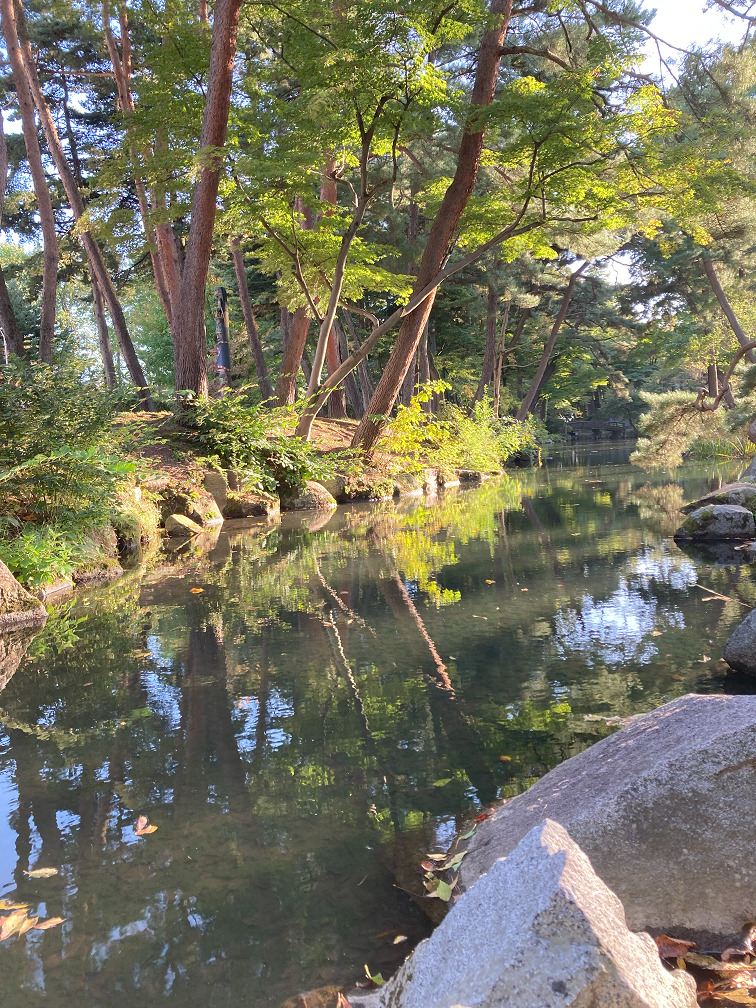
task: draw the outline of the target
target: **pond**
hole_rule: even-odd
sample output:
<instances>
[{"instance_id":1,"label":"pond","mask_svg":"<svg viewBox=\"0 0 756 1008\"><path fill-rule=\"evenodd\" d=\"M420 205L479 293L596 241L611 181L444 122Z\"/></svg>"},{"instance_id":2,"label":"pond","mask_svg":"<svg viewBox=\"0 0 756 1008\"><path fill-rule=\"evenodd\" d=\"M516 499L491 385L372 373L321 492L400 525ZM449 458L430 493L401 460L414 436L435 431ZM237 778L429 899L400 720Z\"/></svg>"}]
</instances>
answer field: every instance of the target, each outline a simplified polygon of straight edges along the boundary
<instances>
[{"instance_id":1,"label":"pond","mask_svg":"<svg viewBox=\"0 0 756 1008\"><path fill-rule=\"evenodd\" d=\"M611 719L644 711L686 692L748 688L726 680L721 646L756 598L751 570L686 556L672 541L679 506L731 474L697 469L650 475L627 465L627 448L601 446L558 451L542 470L510 474L469 490L450 491L433 504L421 499L342 508L330 515L286 515L281 523L222 531L211 548L161 559L55 612L0 695L0 898L27 903L31 913L66 918L61 926L0 943L4 1004L8 1006L275 1006L303 991L352 983L369 969L389 973L430 927L408 892L423 893L422 852L443 849L491 801L519 793L550 768L612 731ZM141 815L158 829L138 836L133 825ZM336 1004L327 989L305 1003ZM46 878L25 874L38 868L58 869Z\"/></svg>"}]
</instances>

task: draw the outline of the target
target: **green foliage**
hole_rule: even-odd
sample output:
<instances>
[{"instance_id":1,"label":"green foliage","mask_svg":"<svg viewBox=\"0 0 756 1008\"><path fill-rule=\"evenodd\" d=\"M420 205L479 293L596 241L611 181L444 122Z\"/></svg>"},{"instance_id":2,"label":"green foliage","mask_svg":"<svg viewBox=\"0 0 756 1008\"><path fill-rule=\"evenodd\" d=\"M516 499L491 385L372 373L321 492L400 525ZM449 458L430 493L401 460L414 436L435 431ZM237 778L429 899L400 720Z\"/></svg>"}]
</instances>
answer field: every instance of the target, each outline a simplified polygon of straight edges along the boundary
<instances>
[{"instance_id":1,"label":"green foliage","mask_svg":"<svg viewBox=\"0 0 756 1008\"><path fill-rule=\"evenodd\" d=\"M641 393L642 398L650 408L640 422L640 428L643 436L639 439L635 452L631 455L631 462L646 467L676 467L682 463L683 457L697 441L714 441L718 432L721 438L726 437L723 411L702 412L694 407L694 394L684 390L664 393Z\"/></svg>"},{"instance_id":2,"label":"green foliage","mask_svg":"<svg viewBox=\"0 0 756 1008\"><path fill-rule=\"evenodd\" d=\"M135 468L133 464L114 454L115 444L112 433L113 404L110 396L95 383L79 376L73 362L59 361L55 366L13 360L0 375L0 557L24 584L37 585L70 575L75 566L95 559L101 551L90 534L104 527L117 504L117 487Z\"/></svg>"},{"instance_id":3,"label":"green foliage","mask_svg":"<svg viewBox=\"0 0 756 1008\"><path fill-rule=\"evenodd\" d=\"M523 449L536 446L530 423L496 417L490 401L485 398L473 406L472 413L456 405L446 405L438 417L428 412L424 407L434 397L450 387L443 381L427 383L413 398L409 406L399 406L396 418L391 421L381 439L380 447L396 456L398 470L416 471L428 465L437 466L447 474L459 468L489 473L499 471L507 459Z\"/></svg>"},{"instance_id":4,"label":"green foliage","mask_svg":"<svg viewBox=\"0 0 756 1008\"><path fill-rule=\"evenodd\" d=\"M214 464L241 472L247 488L274 494L281 486L294 491L308 479L325 479L353 467L345 453L320 454L312 445L293 434L298 415L290 407L271 410L253 404L252 399L258 392L251 385L238 390L228 391L220 399L200 398L193 400L190 423L193 428L192 438Z\"/></svg>"}]
</instances>

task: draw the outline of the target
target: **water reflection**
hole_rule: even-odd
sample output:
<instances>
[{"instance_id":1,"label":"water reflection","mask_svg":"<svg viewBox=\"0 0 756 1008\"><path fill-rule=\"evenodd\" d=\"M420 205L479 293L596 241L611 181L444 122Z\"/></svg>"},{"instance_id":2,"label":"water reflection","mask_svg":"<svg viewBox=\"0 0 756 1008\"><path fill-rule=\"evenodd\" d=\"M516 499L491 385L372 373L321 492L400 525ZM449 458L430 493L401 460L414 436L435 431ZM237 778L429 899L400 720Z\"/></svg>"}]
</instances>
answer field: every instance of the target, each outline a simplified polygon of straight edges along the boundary
<instances>
[{"instance_id":1,"label":"water reflection","mask_svg":"<svg viewBox=\"0 0 756 1008\"><path fill-rule=\"evenodd\" d=\"M11 1007L72 1002L99 1008L145 1002L205 1006L277 1005L298 990L350 982L363 968L390 970L405 954L398 933L416 941L429 924L402 890L422 892L417 852L445 846L471 808L523 789L538 775L610 730L595 715L628 715L693 689L719 689L715 656L754 592L749 568L698 566L669 541L679 500L709 489L707 474L681 474L682 488L588 453L573 453L574 461L445 496L434 506L416 501L341 509L321 524L293 520L223 532L212 547L171 557L53 615L41 636L16 648L17 667L0 696L1 897L29 902L30 912L66 917L63 927L0 944L5 999ZM56 876L35 880L24 873L41 865L60 869ZM133 831L139 814L159 828L145 837ZM731 599L715 599L693 586L703 582Z\"/></svg>"}]
</instances>

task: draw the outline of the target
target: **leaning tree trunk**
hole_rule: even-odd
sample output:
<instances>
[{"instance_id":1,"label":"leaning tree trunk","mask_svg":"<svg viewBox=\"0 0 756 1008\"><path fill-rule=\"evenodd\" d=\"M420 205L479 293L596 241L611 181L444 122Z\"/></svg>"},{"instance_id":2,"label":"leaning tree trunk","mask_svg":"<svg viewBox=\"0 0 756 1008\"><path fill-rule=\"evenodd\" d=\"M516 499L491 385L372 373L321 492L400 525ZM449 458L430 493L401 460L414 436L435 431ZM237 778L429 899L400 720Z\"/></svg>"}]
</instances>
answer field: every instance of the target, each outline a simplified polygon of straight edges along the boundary
<instances>
[{"instance_id":1,"label":"leaning tree trunk","mask_svg":"<svg viewBox=\"0 0 756 1008\"><path fill-rule=\"evenodd\" d=\"M50 153L62 182L75 220L80 225L86 220L84 202L62 147L57 130L38 78L34 57L26 34L23 10L19 3L11 5L11 12L14 16L12 23L15 41L20 47L25 78L34 100ZM124 313L105 263L102 251L90 231L81 229L80 235L89 263L91 272L99 285L106 302L116 336L131 379L137 389L141 403L146 410L153 408L145 376L133 346L126 323ZM11 0L3 0L7 7Z\"/></svg>"},{"instance_id":2,"label":"leaning tree trunk","mask_svg":"<svg viewBox=\"0 0 756 1008\"><path fill-rule=\"evenodd\" d=\"M750 342L749 338L743 330L735 314L716 274L713 263L707 256L702 256L703 267L712 289L740 345L744 346ZM746 359L751 363L756 363L756 355L750 349L746 354Z\"/></svg>"},{"instance_id":3,"label":"leaning tree trunk","mask_svg":"<svg viewBox=\"0 0 756 1008\"><path fill-rule=\"evenodd\" d=\"M485 128L478 109L490 105L493 100L501 58L501 51L512 11L512 0L492 0L490 10L492 23L482 37L469 111L460 145L454 178L447 189L433 223L423 252L413 293L421 292L441 270L460 218L473 192L484 142ZM384 422L373 418L388 416L429 318L435 297L435 289L418 307L405 318L399 330L397 340L369 406L356 431L353 444L368 454L372 452Z\"/></svg>"},{"instance_id":4,"label":"leaning tree trunk","mask_svg":"<svg viewBox=\"0 0 756 1008\"><path fill-rule=\"evenodd\" d=\"M92 278L91 284L93 297L93 302L99 346L107 388L113 390L116 386L115 368L110 343L104 305L102 295L96 280Z\"/></svg>"},{"instance_id":5,"label":"leaning tree trunk","mask_svg":"<svg viewBox=\"0 0 756 1008\"><path fill-rule=\"evenodd\" d=\"M234 237L230 243L238 288L247 335L258 379L258 383L264 402L273 398L273 391L264 358L255 321L247 284L247 277L239 237Z\"/></svg>"},{"instance_id":6,"label":"leaning tree trunk","mask_svg":"<svg viewBox=\"0 0 756 1008\"><path fill-rule=\"evenodd\" d=\"M189 391L199 395L207 395L206 344L202 337L204 332L205 288L210 258L220 176L223 162L222 152L226 139L241 0L217 0L214 10L208 81L199 147L200 151L213 150L199 175L193 189L190 222L175 322L174 345L175 385L177 391Z\"/></svg>"},{"instance_id":7,"label":"leaning tree trunk","mask_svg":"<svg viewBox=\"0 0 756 1008\"><path fill-rule=\"evenodd\" d=\"M17 99L28 163L38 208L43 239L43 275L39 346L39 359L44 362L51 362L56 312L57 276L59 258L58 243L54 214L50 192L42 161L32 94L26 75L23 56L17 28L13 0L1 0L0 10L7 51L17 95Z\"/></svg>"},{"instance_id":8,"label":"leaning tree trunk","mask_svg":"<svg viewBox=\"0 0 756 1008\"><path fill-rule=\"evenodd\" d=\"M560 309L555 320L548 340L544 348L537 371L516 415L518 421L524 420L538 397L556 341L568 311L576 280L588 266L588 262L584 262L581 267L572 273L568 284L562 298Z\"/></svg>"}]
</instances>

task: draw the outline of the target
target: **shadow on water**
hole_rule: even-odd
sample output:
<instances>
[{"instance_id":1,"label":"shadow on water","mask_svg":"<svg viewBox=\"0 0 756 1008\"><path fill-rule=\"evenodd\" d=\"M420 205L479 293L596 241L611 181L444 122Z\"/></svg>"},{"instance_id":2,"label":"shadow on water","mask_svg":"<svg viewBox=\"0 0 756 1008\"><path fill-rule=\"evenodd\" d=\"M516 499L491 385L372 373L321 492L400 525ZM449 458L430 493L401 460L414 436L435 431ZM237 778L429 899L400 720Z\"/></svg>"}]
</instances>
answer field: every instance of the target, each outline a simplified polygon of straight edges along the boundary
<instances>
[{"instance_id":1,"label":"shadow on water","mask_svg":"<svg viewBox=\"0 0 756 1008\"><path fill-rule=\"evenodd\" d=\"M332 515L236 529L93 594L54 614L38 638L4 642L0 715L0 877L2 898L29 903L31 913L65 917L63 926L1 943L5 1003L10 1006L172 1004L206 1006L277 1005L300 990L354 981L366 963L389 972L430 926L404 890L422 893L421 853L446 847L460 826L487 802L521 792L541 774L611 731L605 719L646 710L684 692L749 688L725 677L720 647L756 598L750 568L708 557L687 557L671 541L682 501L704 492L729 474L697 470L650 476L626 465L627 448L610 445L554 452L546 468L492 481L477 489L447 494L432 506L422 501L344 508ZM157 831L138 837L133 824L145 814ZM24 872L54 866L60 874L41 879Z\"/></svg>"}]
</instances>

